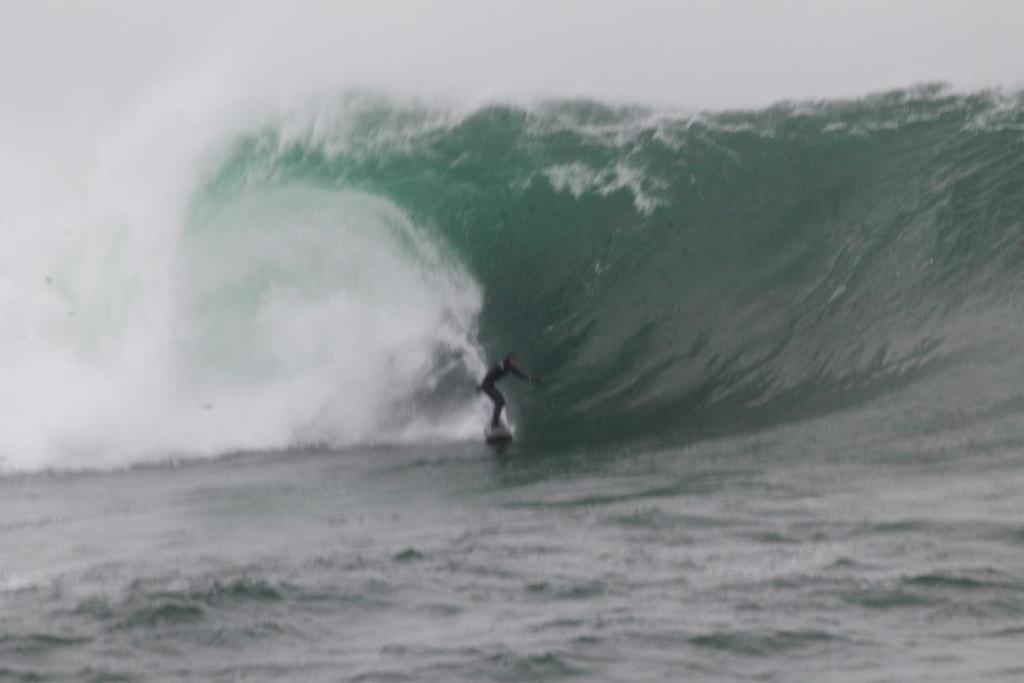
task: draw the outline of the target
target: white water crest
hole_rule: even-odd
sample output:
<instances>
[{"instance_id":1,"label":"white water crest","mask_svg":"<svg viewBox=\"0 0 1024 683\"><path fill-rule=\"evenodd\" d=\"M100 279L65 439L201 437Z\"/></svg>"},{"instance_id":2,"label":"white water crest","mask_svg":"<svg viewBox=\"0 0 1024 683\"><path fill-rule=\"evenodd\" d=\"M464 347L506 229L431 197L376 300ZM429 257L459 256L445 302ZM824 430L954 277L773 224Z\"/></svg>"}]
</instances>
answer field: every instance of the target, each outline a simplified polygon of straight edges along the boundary
<instances>
[{"instance_id":1,"label":"white water crest","mask_svg":"<svg viewBox=\"0 0 1024 683\"><path fill-rule=\"evenodd\" d=\"M227 93L221 77L186 80L156 93L96 144L96 155L78 158L80 177L52 183L49 197L35 184L2 219L0 237L0 410L6 424L0 432L0 471L121 467L141 462L318 443L341 446L364 442L462 438L475 433L479 415L472 392L434 391L439 383L452 386L482 371L482 355L473 339L482 291L436 236L381 198L357 193L296 187L246 192L200 210L195 202L234 140L279 111Z\"/></svg>"}]
</instances>

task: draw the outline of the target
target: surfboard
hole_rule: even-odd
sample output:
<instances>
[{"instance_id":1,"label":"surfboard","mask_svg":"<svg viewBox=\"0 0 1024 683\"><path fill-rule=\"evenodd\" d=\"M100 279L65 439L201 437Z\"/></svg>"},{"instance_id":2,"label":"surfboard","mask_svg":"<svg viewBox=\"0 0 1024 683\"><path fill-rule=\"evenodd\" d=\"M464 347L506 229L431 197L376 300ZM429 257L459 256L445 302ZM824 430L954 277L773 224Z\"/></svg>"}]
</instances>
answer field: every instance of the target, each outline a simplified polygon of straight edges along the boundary
<instances>
[{"instance_id":1,"label":"surfboard","mask_svg":"<svg viewBox=\"0 0 1024 683\"><path fill-rule=\"evenodd\" d=\"M510 442L513 438L512 432L503 424L496 427L487 426L484 431L484 437L487 444L498 444Z\"/></svg>"}]
</instances>

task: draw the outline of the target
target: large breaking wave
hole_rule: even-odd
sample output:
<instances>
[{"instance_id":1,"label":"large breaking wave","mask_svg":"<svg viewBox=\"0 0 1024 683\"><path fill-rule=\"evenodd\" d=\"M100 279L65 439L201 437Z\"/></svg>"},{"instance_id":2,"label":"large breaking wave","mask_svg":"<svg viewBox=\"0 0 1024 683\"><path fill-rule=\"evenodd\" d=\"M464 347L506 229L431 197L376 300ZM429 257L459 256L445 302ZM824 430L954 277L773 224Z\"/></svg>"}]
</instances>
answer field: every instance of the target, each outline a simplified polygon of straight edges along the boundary
<instances>
[{"instance_id":1,"label":"large breaking wave","mask_svg":"<svg viewBox=\"0 0 1024 683\"><path fill-rule=\"evenodd\" d=\"M494 105L459 111L358 93L314 100L228 133L189 183L177 219L160 228L161 240L140 238L152 224L106 225L96 239L30 290L43 306L24 310L25 283L3 282L4 317L19 320L24 337L3 336L5 374L39 394L26 401L7 385L0 399L23 425L0 440L8 468L116 463L177 453L475 436L484 414L471 388L486 359L516 348L524 365L549 379L540 391L513 388L513 419L531 440L556 446L647 439L674 441L812 416L870 401L1003 344L1016 334L1024 240L1024 103L1019 96L996 93L956 94L935 86L848 100L695 115L582 101ZM1000 359L1017 372L1014 351L1002 349Z\"/></svg>"}]
</instances>

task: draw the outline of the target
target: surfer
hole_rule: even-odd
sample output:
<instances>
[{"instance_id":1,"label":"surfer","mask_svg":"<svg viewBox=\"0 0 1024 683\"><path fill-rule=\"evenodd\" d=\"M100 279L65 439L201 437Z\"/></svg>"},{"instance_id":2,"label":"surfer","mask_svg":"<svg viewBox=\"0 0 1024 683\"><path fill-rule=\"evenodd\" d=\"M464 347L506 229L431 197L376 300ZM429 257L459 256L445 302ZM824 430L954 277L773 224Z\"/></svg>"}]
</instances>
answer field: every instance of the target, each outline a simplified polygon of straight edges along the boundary
<instances>
[{"instance_id":1,"label":"surfer","mask_svg":"<svg viewBox=\"0 0 1024 683\"><path fill-rule=\"evenodd\" d=\"M494 403L494 409L491 424L491 428L499 427L501 413L505 405L505 399L501 392L496 388L495 383L510 373L532 384L540 383L537 378L521 371L516 365L516 355L514 352L506 355L502 361L490 368L476 390L483 391Z\"/></svg>"}]
</instances>

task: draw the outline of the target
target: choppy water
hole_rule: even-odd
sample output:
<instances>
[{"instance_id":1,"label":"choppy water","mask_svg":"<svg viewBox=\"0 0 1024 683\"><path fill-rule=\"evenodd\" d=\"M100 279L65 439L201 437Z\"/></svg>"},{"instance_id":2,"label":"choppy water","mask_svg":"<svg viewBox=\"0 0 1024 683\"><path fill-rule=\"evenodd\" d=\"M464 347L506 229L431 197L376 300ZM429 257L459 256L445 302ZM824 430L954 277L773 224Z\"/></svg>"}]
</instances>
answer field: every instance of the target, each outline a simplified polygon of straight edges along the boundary
<instances>
[{"instance_id":1,"label":"choppy water","mask_svg":"<svg viewBox=\"0 0 1024 683\"><path fill-rule=\"evenodd\" d=\"M973 416L967 435L944 429L925 439L906 435L905 416L866 412L679 448L537 454L519 443L497 456L481 445L244 455L208 464L93 475L34 476L0 481L4 557L0 609L0 677L9 680L301 680L305 681L742 680L899 681L1018 680L1024 671L1024 568L1020 404L1006 416Z\"/></svg>"}]
</instances>

